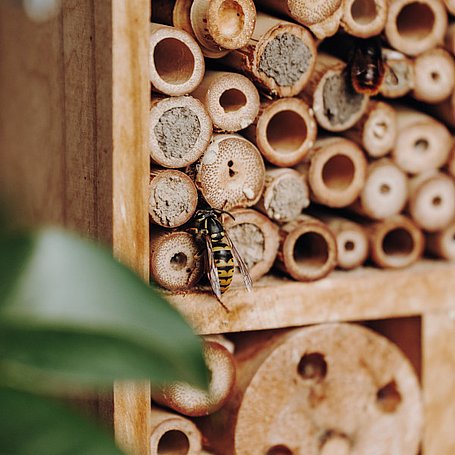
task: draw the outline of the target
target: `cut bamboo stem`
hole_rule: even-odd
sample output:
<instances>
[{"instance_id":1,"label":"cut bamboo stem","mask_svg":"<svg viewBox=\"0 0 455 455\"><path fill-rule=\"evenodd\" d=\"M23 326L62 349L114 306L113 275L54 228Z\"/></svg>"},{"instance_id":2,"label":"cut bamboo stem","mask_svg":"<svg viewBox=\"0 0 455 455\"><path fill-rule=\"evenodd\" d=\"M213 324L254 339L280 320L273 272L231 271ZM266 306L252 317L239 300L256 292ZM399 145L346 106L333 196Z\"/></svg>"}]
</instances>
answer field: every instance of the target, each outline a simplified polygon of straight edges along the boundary
<instances>
[{"instance_id":1,"label":"cut bamboo stem","mask_svg":"<svg viewBox=\"0 0 455 455\"><path fill-rule=\"evenodd\" d=\"M199 455L202 448L202 439L201 434L195 424L188 419L178 415L153 407L151 412L150 425L151 430L150 437L150 455L161 455L165 454L174 455Z\"/></svg>"},{"instance_id":2,"label":"cut bamboo stem","mask_svg":"<svg viewBox=\"0 0 455 455\"><path fill-rule=\"evenodd\" d=\"M168 95L176 96L188 94L195 90L202 80L205 69L204 58L200 48L192 36L183 30L159 24L151 24L149 44L149 72L152 89Z\"/></svg>"},{"instance_id":3,"label":"cut bamboo stem","mask_svg":"<svg viewBox=\"0 0 455 455\"><path fill-rule=\"evenodd\" d=\"M150 241L150 258L151 278L161 286L171 291L185 291L195 286L202 276L204 271L203 262L200 256L200 247L196 242L194 236L189 233L181 231L168 231L153 229Z\"/></svg>"},{"instance_id":4,"label":"cut bamboo stem","mask_svg":"<svg viewBox=\"0 0 455 455\"><path fill-rule=\"evenodd\" d=\"M183 97L157 98L151 103L149 130L149 148L152 161L164 167L173 168L182 168L198 160L207 148L212 134L212 122L203 105L197 100L188 95Z\"/></svg>"},{"instance_id":5,"label":"cut bamboo stem","mask_svg":"<svg viewBox=\"0 0 455 455\"><path fill-rule=\"evenodd\" d=\"M383 48L382 53L387 64L384 77L383 82L380 88L380 93L387 98L397 98L405 95L414 88L414 81L415 77L414 70L414 65L412 60L396 50Z\"/></svg>"},{"instance_id":6,"label":"cut bamboo stem","mask_svg":"<svg viewBox=\"0 0 455 455\"><path fill-rule=\"evenodd\" d=\"M398 133L396 142L392 153L392 157L396 164L403 170L411 174L415 174L441 167L448 159L452 143L452 139L449 131L444 125L433 118L420 112L401 106L395 106L397 117L397 125Z\"/></svg>"},{"instance_id":7,"label":"cut bamboo stem","mask_svg":"<svg viewBox=\"0 0 455 455\"><path fill-rule=\"evenodd\" d=\"M260 101L258 91L252 82L244 76L236 73L217 71L206 71L204 78L202 82L192 95L200 100L206 108L213 122L213 125L216 131L236 132L249 126L255 119L259 111L259 107Z\"/></svg>"},{"instance_id":8,"label":"cut bamboo stem","mask_svg":"<svg viewBox=\"0 0 455 455\"><path fill-rule=\"evenodd\" d=\"M396 119L396 115L393 107L381 101L374 100L370 100L367 109L359 121L351 128L343 133L344 136L360 145L371 158L378 158L384 156L391 150L395 143L397 134Z\"/></svg>"},{"instance_id":9,"label":"cut bamboo stem","mask_svg":"<svg viewBox=\"0 0 455 455\"><path fill-rule=\"evenodd\" d=\"M257 4L281 15L285 15L292 18L299 23L310 29L317 38L320 39L334 35L339 27L342 11L342 0L313 0L310 2L306 2L298 0L256 0Z\"/></svg>"},{"instance_id":10,"label":"cut bamboo stem","mask_svg":"<svg viewBox=\"0 0 455 455\"><path fill-rule=\"evenodd\" d=\"M354 202L361 192L366 176L367 162L363 152L353 141L339 137L325 137L317 140L314 147L307 156L302 164L296 168L306 177L311 191L311 199L318 203L331 207L344 207Z\"/></svg>"},{"instance_id":11,"label":"cut bamboo stem","mask_svg":"<svg viewBox=\"0 0 455 455\"><path fill-rule=\"evenodd\" d=\"M415 99L432 104L441 102L450 96L453 91L455 84L455 64L452 56L446 51L440 48L436 48L425 52L417 57L414 61L415 84L412 95Z\"/></svg>"},{"instance_id":12,"label":"cut bamboo stem","mask_svg":"<svg viewBox=\"0 0 455 455\"><path fill-rule=\"evenodd\" d=\"M426 248L427 252L437 257L444 259L451 260L451 261L455 260L455 222L451 222L446 228L441 231L434 233L428 234L426 238Z\"/></svg>"},{"instance_id":13,"label":"cut bamboo stem","mask_svg":"<svg viewBox=\"0 0 455 455\"><path fill-rule=\"evenodd\" d=\"M400 213L405 207L408 197L408 180L406 174L389 159L384 158L380 160L371 162L368 167L366 180L358 199L350 208L356 212L371 219L381 220Z\"/></svg>"},{"instance_id":14,"label":"cut bamboo stem","mask_svg":"<svg viewBox=\"0 0 455 455\"><path fill-rule=\"evenodd\" d=\"M261 154L255 146L243 137L233 134L216 134L202 158L199 167L196 178L196 185L210 206L214 208L228 210L235 207L250 207L257 203L262 193L265 177L265 166Z\"/></svg>"},{"instance_id":15,"label":"cut bamboo stem","mask_svg":"<svg viewBox=\"0 0 455 455\"><path fill-rule=\"evenodd\" d=\"M312 281L320 279L329 274L335 267L337 263L337 246L335 236L328 227L320 221L312 217L305 215L301 215L295 220L280 227L280 245L275 265L281 270L289 275L294 279L298 281Z\"/></svg>"},{"instance_id":16,"label":"cut bamboo stem","mask_svg":"<svg viewBox=\"0 0 455 455\"><path fill-rule=\"evenodd\" d=\"M295 95L301 91L308 81L313 71L317 50L314 40L310 32L303 27L293 23L278 19L263 13L258 13L255 30L249 44L241 49L234 50L223 59L224 64L241 71L263 90L270 95L282 97Z\"/></svg>"},{"instance_id":17,"label":"cut bamboo stem","mask_svg":"<svg viewBox=\"0 0 455 455\"><path fill-rule=\"evenodd\" d=\"M256 281L266 274L272 267L277 254L279 243L279 231L277 226L265 216L255 210L249 209L236 209L231 212L236 221L229 217L225 217L225 221L224 225L229 236L235 245L241 256L247 266L252 280ZM243 287L243 280L240 273L236 270L233 284L239 283Z\"/></svg>"},{"instance_id":18,"label":"cut bamboo stem","mask_svg":"<svg viewBox=\"0 0 455 455\"><path fill-rule=\"evenodd\" d=\"M452 177L455 177L455 140L453 137L452 139L452 148L450 153L449 158L447 165L447 170Z\"/></svg>"},{"instance_id":19,"label":"cut bamboo stem","mask_svg":"<svg viewBox=\"0 0 455 455\"><path fill-rule=\"evenodd\" d=\"M445 5L447 9L451 15L455 15L455 0L443 0Z\"/></svg>"},{"instance_id":20,"label":"cut bamboo stem","mask_svg":"<svg viewBox=\"0 0 455 455\"><path fill-rule=\"evenodd\" d=\"M411 364L399 348L384 337L359 325L338 323L321 325L276 332L267 331L254 334L240 334L237 338L236 360L238 367L238 379L233 399L218 413L202 421L200 426L214 453L221 455L244 454L288 455L293 454L318 455L341 455L373 453L384 454L418 454L423 425L423 405L419 381Z\"/></svg>"},{"instance_id":21,"label":"cut bamboo stem","mask_svg":"<svg viewBox=\"0 0 455 455\"><path fill-rule=\"evenodd\" d=\"M235 346L234 342L229 339L224 335L220 334L211 334L213 335L209 335L203 336L203 340L207 342L211 341L220 344L226 348L231 354L234 354L235 350Z\"/></svg>"},{"instance_id":22,"label":"cut bamboo stem","mask_svg":"<svg viewBox=\"0 0 455 455\"><path fill-rule=\"evenodd\" d=\"M265 187L257 208L271 219L280 223L285 223L293 220L302 214L303 209L309 206L310 202L308 185L304 176L295 170L287 168L270 168L266 170Z\"/></svg>"},{"instance_id":23,"label":"cut bamboo stem","mask_svg":"<svg viewBox=\"0 0 455 455\"><path fill-rule=\"evenodd\" d=\"M373 223L367 226L367 231L370 242L370 254L371 258L376 265L382 268L403 268L409 266L414 263L421 257L424 246L424 238L422 233L418 227L412 221L406 217L401 215L396 215L381 222Z\"/></svg>"},{"instance_id":24,"label":"cut bamboo stem","mask_svg":"<svg viewBox=\"0 0 455 455\"><path fill-rule=\"evenodd\" d=\"M429 106L430 113L452 128L455 128L455 89L450 97L441 103L436 105Z\"/></svg>"},{"instance_id":25,"label":"cut bamboo stem","mask_svg":"<svg viewBox=\"0 0 455 455\"><path fill-rule=\"evenodd\" d=\"M430 171L419 175L410 180L410 194L408 210L415 223L421 228L426 231L433 232L443 229L455 218L455 184L452 178L440 172Z\"/></svg>"},{"instance_id":26,"label":"cut bamboo stem","mask_svg":"<svg viewBox=\"0 0 455 455\"><path fill-rule=\"evenodd\" d=\"M343 9L343 14L341 24L348 34L362 38L366 38L380 34L384 28L387 18L388 4L388 0L344 0Z\"/></svg>"},{"instance_id":27,"label":"cut bamboo stem","mask_svg":"<svg viewBox=\"0 0 455 455\"><path fill-rule=\"evenodd\" d=\"M190 220L196 209L198 201L198 196L196 187L190 177L180 171L174 170L155 169L151 172L151 176L149 188L149 201L148 205L149 209L150 220L154 223L164 227L173 228L180 226Z\"/></svg>"},{"instance_id":28,"label":"cut bamboo stem","mask_svg":"<svg viewBox=\"0 0 455 455\"><path fill-rule=\"evenodd\" d=\"M361 118L367 107L368 101L368 96L355 92L346 77L346 64L335 57L324 53L319 53L314 71L309 82L303 91L299 95L308 105L312 107L318 124L328 131L336 132L343 131L351 127Z\"/></svg>"},{"instance_id":29,"label":"cut bamboo stem","mask_svg":"<svg viewBox=\"0 0 455 455\"><path fill-rule=\"evenodd\" d=\"M445 38L445 48L453 55L455 55L455 22L451 22L448 27Z\"/></svg>"},{"instance_id":30,"label":"cut bamboo stem","mask_svg":"<svg viewBox=\"0 0 455 455\"><path fill-rule=\"evenodd\" d=\"M438 45L442 45L447 27L447 13L443 3L439 0L392 0L389 4L388 16L385 29L385 33L388 41L394 48L409 55L414 56L426 51Z\"/></svg>"},{"instance_id":31,"label":"cut bamboo stem","mask_svg":"<svg viewBox=\"0 0 455 455\"><path fill-rule=\"evenodd\" d=\"M259 114L254 123L244 131L244 135L250 140L257 145L266 160L277 166L284 167L293 166L300 162L314 145L317 133L317 125L312 111L305 102L297 98L285 98L273 101L262 99Z\"/></svg>"},{"instance_id":32,"label":"cut bamboo stem","mask_svg":"<svg viewBox=\"0 0 455 455\"><path fill-rule=\"evenodd\" d=\"M232 355L224 346L219 343L211 341L206 341L203 348L205 362L211 374L209 386L207 391L202 390L188 384L179 382L168 384L162 387L152 387L152 396L153 400L182 414L193 417L198 416L205 416L213 413L222 407L230 397L235 382L236 372L234 360Z\"/></svg>"}]
</instances>

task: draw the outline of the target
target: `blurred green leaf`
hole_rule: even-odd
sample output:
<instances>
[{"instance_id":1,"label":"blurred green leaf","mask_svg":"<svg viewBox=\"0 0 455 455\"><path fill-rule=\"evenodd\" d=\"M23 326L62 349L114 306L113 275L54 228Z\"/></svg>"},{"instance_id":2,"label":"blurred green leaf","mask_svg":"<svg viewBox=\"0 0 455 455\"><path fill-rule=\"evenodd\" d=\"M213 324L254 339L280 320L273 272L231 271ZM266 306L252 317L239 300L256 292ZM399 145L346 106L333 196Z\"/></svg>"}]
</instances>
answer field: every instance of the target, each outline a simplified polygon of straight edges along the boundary
<instances>
[{"instance_id":1,"label":"blurred green leaf","mask_svg":"<svg viewBox=\"0 0 455 455\"><path fill-rule=\"evenodd\" d=\"M28 393L0 387L0 398L2 418L0 428L0 453L7 455L73 455L77 454L92 455L121 455L122 453L115 445L108 434L98 428L91 422L68 410L63 406L50 400Z\"/></svg>"},{"instance_id":2,"label":"blurred green leaf","mask_svg":"<svg viewBox=\"0 0 455 455\"><path fill-rule=\"evenodd\" d=\"M201 387L206 387L208 377L199 340L181 316L156 292L141 281L135 274L113 259L107 251L91 243L56 229L46 229L33 235L0 233L0 375L5 377L9 384L29 382L45 390L52 389L57 384L88 384L103 385L116 379L149 379L158 383L179 380L189 382Z\"/></svg>"}]
</instances>

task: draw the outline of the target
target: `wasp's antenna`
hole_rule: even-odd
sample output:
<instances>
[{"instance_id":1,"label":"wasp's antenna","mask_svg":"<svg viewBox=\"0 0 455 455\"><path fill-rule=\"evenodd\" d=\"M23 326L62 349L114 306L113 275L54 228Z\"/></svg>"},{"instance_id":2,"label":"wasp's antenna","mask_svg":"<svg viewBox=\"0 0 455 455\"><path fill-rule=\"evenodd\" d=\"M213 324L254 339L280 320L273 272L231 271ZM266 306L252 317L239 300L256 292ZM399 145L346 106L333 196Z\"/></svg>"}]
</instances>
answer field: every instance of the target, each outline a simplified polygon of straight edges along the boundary
<instances>
[{"instance_id":1,"label":"wasp's antenna","mask_svg":"<svg viewBox=\"0 0 455 455\"><path fill-rule=\"evenodd\" d=\"M224 210L218 209L212 209L216 212L214 213L221 214L225 214L232 218L235 222L235 217L229 212Z\"/></svg>"}]
</instances>

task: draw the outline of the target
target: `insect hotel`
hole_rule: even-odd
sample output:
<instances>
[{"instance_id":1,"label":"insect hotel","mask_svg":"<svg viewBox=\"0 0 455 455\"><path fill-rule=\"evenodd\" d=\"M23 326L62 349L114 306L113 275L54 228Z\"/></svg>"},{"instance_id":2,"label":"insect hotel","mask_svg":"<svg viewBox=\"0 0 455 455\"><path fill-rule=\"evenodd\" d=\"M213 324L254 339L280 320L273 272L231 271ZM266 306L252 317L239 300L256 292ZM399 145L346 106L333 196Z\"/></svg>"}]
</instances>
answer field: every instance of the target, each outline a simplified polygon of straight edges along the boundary
<instances>
[{"instance_id":1,"label":"insect hotel","mask_svg":"<svg viewBox=\"0 0 455 455\"><path fill-rule=\"evenodd\" d=\"M2 3L0 49L17 29L16 53L6 53L1 72L2 114L1 147L11 166L2 173L2 191L13 192L29 222L58 222L109 244L119 258L157 286L202 338L211 379L208 393L180 383L159 388L149 383L121 383L114 385L112 420L118 444L131 455L304 455L455 455L455 241L455 158L452 133L455 126L455 1L445 0L152 0L68 0L57 19L46 25L30 24L21 13ZM20 134L25 124L33 135ZM46 111L38 119L36 107Z\"/></svg>"}]
</instances>

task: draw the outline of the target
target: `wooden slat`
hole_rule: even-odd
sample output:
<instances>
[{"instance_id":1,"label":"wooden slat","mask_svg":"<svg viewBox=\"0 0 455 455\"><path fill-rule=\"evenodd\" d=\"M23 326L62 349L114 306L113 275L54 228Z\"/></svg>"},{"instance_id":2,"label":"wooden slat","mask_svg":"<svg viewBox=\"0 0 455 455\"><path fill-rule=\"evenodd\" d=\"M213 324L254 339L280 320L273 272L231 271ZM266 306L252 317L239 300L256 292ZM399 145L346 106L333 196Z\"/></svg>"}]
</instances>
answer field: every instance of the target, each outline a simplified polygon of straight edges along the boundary
<instances>
[{"instance_id":1,"label":"wooden slat","mask_svg":"<svg viewBox=\"0 0 455 455\"><path fill-rule=\"evenodd\" d=\"M198 333L203 334L267 329L335 321L366 320L418 315L424 312L453 307L455 303L453 299L453 284L455 280L455 266L439 261L425 261L408 269L400 270L380 270L372 268L364 268L348 272L337 271L322 280L310 283L300 283L272 276L266 277L255 284L253 293L248 293L241 288L230 289L223 297L223 302L231 311L227 313L208 290L198 293L194 292L176 295L165 294L169 299L184 315Z\"/></svg>"}]
</instances>

